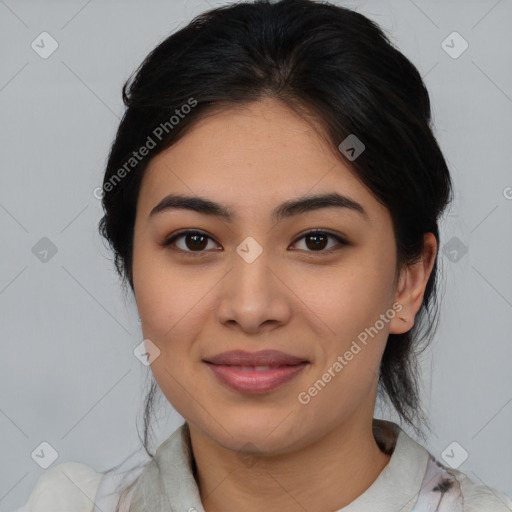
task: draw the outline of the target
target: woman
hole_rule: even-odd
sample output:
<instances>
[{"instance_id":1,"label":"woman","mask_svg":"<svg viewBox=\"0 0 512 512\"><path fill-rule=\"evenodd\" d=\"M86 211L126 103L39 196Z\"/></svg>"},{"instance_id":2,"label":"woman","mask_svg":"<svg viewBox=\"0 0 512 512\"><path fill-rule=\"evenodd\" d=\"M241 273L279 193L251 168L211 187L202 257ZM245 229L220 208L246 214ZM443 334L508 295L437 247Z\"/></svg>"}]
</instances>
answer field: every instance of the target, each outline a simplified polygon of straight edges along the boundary
<instances>
[{"instance_id":1,"label":"woman","mask_svg":"<svg viewBox=\"0 0 512 512\"><path fill-rule=\"evenodd\" d=\"M511 511L512 500L494 489L473 483L465 474L440 462L395 423L373 418L377 395L391 402L402 420L422 436L427 421L419 403L416 355L434 333L439 236L438 221L453 195L448 167L432 132L429 95L415 67L388 40L375 23L349 9L310 0L285 0L237 4L205 12L154 49L122 91L127 109L110 152L102 192L105 215L98 227L114 251L116 269L136 299L144 340L139 355L155 377L146 403L145 454L102 474L82 464L62 463L42 475L24 511L63 509L77 511L275 511ZM147 446L149 414L157 387L186 422L151 454Z\"/></svg>"}]
</instances>

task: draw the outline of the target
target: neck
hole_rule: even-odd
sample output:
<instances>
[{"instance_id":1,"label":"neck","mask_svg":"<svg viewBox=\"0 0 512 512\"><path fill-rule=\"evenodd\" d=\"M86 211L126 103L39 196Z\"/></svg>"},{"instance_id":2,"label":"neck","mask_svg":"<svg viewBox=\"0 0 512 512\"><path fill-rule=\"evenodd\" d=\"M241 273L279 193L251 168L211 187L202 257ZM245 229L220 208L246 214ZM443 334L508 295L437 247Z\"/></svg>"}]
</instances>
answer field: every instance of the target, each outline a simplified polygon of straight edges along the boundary
<instances>
[{"instance_id":1,"label":"neck","mask_svg":"<svg viewBox=\"0 0 512 512\"><path fill-rule=\"evenodd\" d=\"M335 511L349 504L364 492L377 478L391 458L379 449L372 432L371 415L362 426L361 421L345 422L318 440L302 449L278 455L251 457L250 462L242 461L238 454L219 445L190 425L191 444L197 470L196 479L205 512L254 512L264 510L268 512L316 512Z\"/></svg>"}]
</instances>

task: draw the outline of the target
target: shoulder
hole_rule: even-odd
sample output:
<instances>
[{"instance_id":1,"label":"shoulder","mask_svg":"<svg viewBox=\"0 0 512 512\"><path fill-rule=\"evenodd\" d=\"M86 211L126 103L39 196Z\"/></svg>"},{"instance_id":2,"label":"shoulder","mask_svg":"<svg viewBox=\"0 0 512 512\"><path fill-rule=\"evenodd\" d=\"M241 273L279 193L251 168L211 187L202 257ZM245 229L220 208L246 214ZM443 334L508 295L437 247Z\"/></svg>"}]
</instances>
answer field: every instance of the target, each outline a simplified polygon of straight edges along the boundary
<instances>
[{"instance_id":1,"label":"shoulder","mask_svg":"<svg viewBox=\"0 0 512 512\"><path fill-rule=\"evenodd\" d=\"M508 496L492 487L482 484L477 484L462 472L452 468L446 468L446 471L453 475L459 483L464 504L464 512L512 512L512 499Z\"/></svg>"},{"instance_id":2,"label":"shoulder","mask_svg":"<svg viewBox=\"0 0 512 512\"><path fill-rule=\"evenodd\" d=\"M512 501L511 497L486 484L474 481L466 474L461 471L443 463L423 446L396 425L399 436L396 448L402 449L401 453L406 454L408 459L420 461L420 466L422 470L423 478L417 500L411 512L422 512L433 510L440 512L450 512L454 511L469 512L512 512Z\"/></svg>"},{"instance_id":3,"label":"shoulder","mask_svg":"<svg viewBox=\"0 0 512 512\"><path fill-rule=\"evenodd\" d=\"M57 465L47 470L39 477L26 505L14 512L93 512L95 496L103 474L96 471L87 465L75 462L65 462Z\"/></svg>"}]
</instances>

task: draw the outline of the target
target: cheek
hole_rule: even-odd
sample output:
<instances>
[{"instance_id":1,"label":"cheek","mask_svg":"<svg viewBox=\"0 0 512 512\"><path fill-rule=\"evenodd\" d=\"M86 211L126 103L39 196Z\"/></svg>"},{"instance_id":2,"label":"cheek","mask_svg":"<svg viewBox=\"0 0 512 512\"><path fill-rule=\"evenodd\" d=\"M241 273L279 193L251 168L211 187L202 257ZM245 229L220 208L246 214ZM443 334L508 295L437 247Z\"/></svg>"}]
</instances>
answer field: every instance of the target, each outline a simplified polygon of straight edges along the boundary
<instances>
[{"instance_id":1,"label":"cheek","mask_svg":"<svg viewBox=\"0 0 512 512\"><path fill-rule=\"evenodd\" d=\"M392 268L386 268L377 260L373 261L369 258L340 269L322 282L322 294L315 287L315 293L310 295L310 301L311 319L320 318L322 322L314 321L322 328L317 334L317 359L319 364L309 383L313 386L321 380L327 383L322 389L312 408L316 413L330 418L339 414L344 414L369 396L370 390L377 385L378 371L388 336L389 320L382 322L381 315L390 311L394 314L390 302L393 273ZM303 285L304 294L310 283L308 279ZM332 409L332 404L338 404L336 411Z\"/></svg>"},{"instance_id":2,"label":"cheek","mask_svg":"<svg viewBox=\"0 0 512 512\"><path fill-rule=\"evenodd\" d=\"M133 272L135 294L138 310L141 318L145 336L149 337L153 336L158 342L165 342L168 338L172 339L174 332L184 327L194 316L196 307L204 294L205 284L201 279L187 277L187 272L173 264L165 257L165 251L147 246L138 246L134 251Z\"/></svg>"},{"instance_id":3,"label":"cheek","mask_svg":"<svg viewBox=\"0 0 512 512\"><path fill-rule=\"evenodd\" d=\"M321 332L317 333L319 341L316 352L320 364L312 382L325 376L330 382L322 392L323 396L316 404L319 409L325 408L325 414L329 414L329 402L340 403L340 411L344 410L343 404L348 408L368 395L370 388L375 385L382 356L388 336L389 320L383 322L380 315L390 311L391 304L393 277L393 261L367 254L365 258L357 258L334 271L329 279L322 280L321 293L315 286L315 293L311 295L311 309L316 317L320 318ZM308 279L303 285L304 294L311 283Z\"/></svg>"},{"instance_id":4,"label":"cheek","mask_svg":"<svg viewBox=\"0 0 512 512\"><path fill-rule=\"evenodd\" d=\"M195 369L194 364L195 357L193 341L198 338L201 322L198 317L201 311L201 299L205 293L204 281L200 279L191 279L182 271L165 263L165 258L157 258L153 255L140 251L137 258L134 257L134 285L138 310L142 320L142 332L144 339L150 339L158 348L161 354L151 363L151 371L161 391L179 414L190 414L190 396L201 396L201 390L190 376Z\"/></svg>"},{"instance_id":5,"label":"cheek","mask_svg":"<svg viewBox=\"0 0 512 512\"><path fill-rule=\"evenodd\" d=\"M329 333L336 339L345 339L349 336L355 336L363 329L371 325L389 308L392 295L393 269L381 260L377 260L370 255L364 258L358 255L350 260L345 260L342 265L332 268L330 272L326 273L309 274L296 283L297 296L301 297L313 314L320 319L325 333Z\"/></svg>"}]
</instances>

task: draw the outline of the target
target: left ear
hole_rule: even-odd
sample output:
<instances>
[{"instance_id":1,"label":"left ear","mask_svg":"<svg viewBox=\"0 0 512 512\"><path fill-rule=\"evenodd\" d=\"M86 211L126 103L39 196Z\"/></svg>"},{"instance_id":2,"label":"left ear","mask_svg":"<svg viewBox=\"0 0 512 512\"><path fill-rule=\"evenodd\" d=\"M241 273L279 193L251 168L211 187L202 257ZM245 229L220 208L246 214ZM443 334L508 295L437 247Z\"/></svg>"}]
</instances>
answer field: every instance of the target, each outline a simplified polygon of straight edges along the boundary
<instances>
[{"instance_id":1,"label":"left ear","mask_svg":"<svg viewBox=\"0 0 512 512\"><path fill-rule=\"evenodd\" d=\"M433 267L437 250L437 244L435 236L430 232L424 234L424 249L420 260L412 265L407 266L402 270L397 287L394 300L402 305L402 309L396 314L390 322L390 328L389 332L392 334L401 334L410 330L414 325L415 317L421 306L425 289Z\"/></svg>"}]
</instances>

